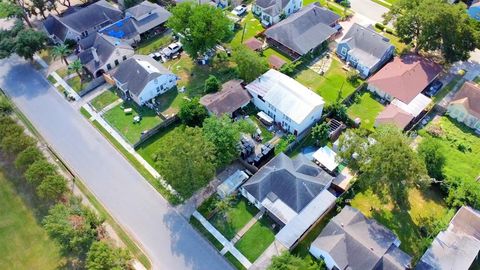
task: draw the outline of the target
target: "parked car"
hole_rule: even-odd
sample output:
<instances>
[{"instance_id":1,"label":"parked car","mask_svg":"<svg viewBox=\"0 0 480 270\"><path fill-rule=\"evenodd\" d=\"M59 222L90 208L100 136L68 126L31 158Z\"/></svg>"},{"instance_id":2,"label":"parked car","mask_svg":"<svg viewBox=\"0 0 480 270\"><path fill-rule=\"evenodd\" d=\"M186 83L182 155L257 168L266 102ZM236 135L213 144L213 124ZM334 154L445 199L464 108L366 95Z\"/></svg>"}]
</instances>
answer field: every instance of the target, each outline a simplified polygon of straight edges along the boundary
<instances>
[{"instance_id":1,"label":"parked car","mask_svg":"<svg viewBox=\"0 0 480 270\"><path fill-rule=\"evenodd\" d=\"M164 56L168 58L181 51L182 47L182 45L180 42L176 42L167 46L166 48L162 49L160 53Z\"/></svg>"},{"instance_id":2,"label":"parked car","mask_svg":"<svg viewBox=\"0 0 480 270\"><path fill-rule=\"evenodd\" d=\"M245 14L247 10L247 6L245 4L241 4L243 5L240 5L234 8L231 13L238 16L241 16Z\"/></svg>"},{"instance_id":3,"label":"parked car","mask_svg":"<svg viewBox=\"0 0 480 270\"><path fill-rule=\"evenodd\" d=\"M434 96L443 86L443 83L441 81L437 80L435 80L429 87L425 94L430 97Z\"/></svg>"}]
</instances>

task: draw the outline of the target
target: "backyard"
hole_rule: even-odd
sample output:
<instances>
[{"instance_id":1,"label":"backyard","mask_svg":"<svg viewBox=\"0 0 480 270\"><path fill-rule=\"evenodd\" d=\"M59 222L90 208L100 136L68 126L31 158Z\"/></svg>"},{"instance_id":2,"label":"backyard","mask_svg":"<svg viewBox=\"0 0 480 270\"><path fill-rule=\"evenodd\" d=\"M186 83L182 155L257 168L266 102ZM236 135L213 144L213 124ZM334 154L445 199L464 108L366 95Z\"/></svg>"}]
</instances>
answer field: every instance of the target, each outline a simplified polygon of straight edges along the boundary
<instances>
[{"instance_id":1,"label":"backyard","mask_svg":"<svg viewBox=\"0 0 480 270\"><path fill-rule=\"evenodd\" d=\"M147 55L151 53L153 53L166 46L170 44L173 40L172 34L171 33L167 33L162 35L157 35L145 40L142 40L138 45L135 52L138 54L143 55Z\"/></svg>"},{"instance_id":2,"label":"backyard","mask_svg":"<svg viewBox=\"0 0 480 270\"><path fill-rule=\"evenodd\" d=\"M153 156L158 152L159 146L160 148L162 144L163 146L164 141L167 137L168 136L172 136L171 133L172 130L179 126L179 124L172 124L167 127L163 129L159 132L147 140L143 143L136 149L137 153L141 155L149 164L155 167L156 166Z\"/></svg>"},{"instance_id":3,"label":"backyard","mask_svg":"<svg viewBox=\"0 0 480 270\"><path fill-rule=\"evenodd\" d=\"M141 137L141 133L150 129L161 123L162 119L152 110L144 106L140 106L136 105L133 101L127 101L118 105L106 112L103 116L104 119L122 135L129 143L133 144L137 142ZM134 122L134 117L138 115L141 116L141 120L138 124ZM127 109L130 108L133 110L131 113L126 113L123 109Z\"/></svg>"},{"instance_id":4,"label":"backyard","mask_svg":"<svg viewBox=\"0 0 480 270\"><path fill-rule=\"evenodd\" d=\"M272 221L267 217L263 217L252 226L235 245L235 246L250 262L254 262L273 242L275 238L275 235L272 229Z\"/></svg>"},{"instance_id":5,"label":"backyard","mask_svg":"<svg viewBox=\"0 0 480 270\"><path fill-rule=\"evenodd\" d=\"M115 94L115 87L111 87L111 88L105 91L101 94L96 97L91 101L91 105L96 109L94 110L100 111L120 98Z\"/></svg>"},{"instance_id":6,"label":"backyard","mask_svg":"<svg viewBox=\"0 0 480 270\"><path fill-rule=\"evenodd\" d=\"M384 106L376 100L375 100L374 96L371 92L365 91L359 96L355 103L350 106L347 111L348 114L351 119L360 118L361 120L361 127L371 130L373 130L374 126L375 120L379 113L383 110Z\"/></svg>"},{"instance_id":7,"label":"backyard","mask_svg":"<svg viewBox=\"0 0 480 270\"><path fill-rule=\"evenodd\" d=\"M62 259L59 248L55 242L49 238L47 234L36 220L34 214L16 192L11 184L0 170L0 203L3 207L0 207L0 244L0 269L46 269L57 269L62 263Z\"/></svg>"},{"instance_id":8,"label":"backyard","mask_svg":"<svg viewBox=\"0 0 480 270\"><path fill-rule=\"evenodd\" d=\"M255 36L264 30L264 29L259 20L254 16L252 12L248 12L248 13L242 20L240 24L241 28L236 31L230 43L233 46L241 44L247 40ZM243 42L242 39L242 35L243 37Z\"/></svg>"}]
</instances>

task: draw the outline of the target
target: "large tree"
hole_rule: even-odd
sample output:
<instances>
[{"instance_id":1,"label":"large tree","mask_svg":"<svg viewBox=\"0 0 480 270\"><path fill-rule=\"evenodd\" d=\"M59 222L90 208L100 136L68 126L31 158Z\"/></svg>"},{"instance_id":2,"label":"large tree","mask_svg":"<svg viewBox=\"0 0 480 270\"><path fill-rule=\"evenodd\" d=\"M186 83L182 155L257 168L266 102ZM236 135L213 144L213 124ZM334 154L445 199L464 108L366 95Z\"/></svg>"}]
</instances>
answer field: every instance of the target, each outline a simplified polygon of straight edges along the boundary
<instances>
[{"instance_id":1,"label":"large tree","mask_svg":"<svg viewBox=\"0 0 480 270\"><path fill-rule=\"evenodd\" d=\"M208 113L205 107L199 103L199 98L194 98L190 100L183 100L180 105L180 109L178 115L183 124L193 127L196 126L201 126L205 118L208 117Z\"/></svg>"},{"instance_id":2,"label":"large tree","mask_svg":"<svg viewBox=\"0 0 480 270\"><path fill-rule=\"evenodd\" d=\"M31 28L25 28L19 19L13 28L9 30L0 30L0 58L6 58L15 53L22 57L26 59L32 60L35 53L45 47L47 41L47 37L45 33L40 31L37 31Z\"/></svg>"},{"instance_id":3,"label":"large tree","mask_svg":"<svg viewBox=\"0 0 480 270\"><path fill-rule=\"evenodd\" d=\"M439 0L400 0L394 4L390 10L385 16L385 22L393 21L397 34L404 43L408 44L412 44L417 52L421 50L428 51L440 51L446 62L451 63L460 60L465 60L469 58L469 53L475 49L480 43L480 33L479 24L469 17L465 10L466 6L462 3L453 5L447 3L447 1Z\"/></svg>"},{"instance_id":4,"label":"large tree","mask_svg":"<svg viewBox=\"0 0 480 270\"><path fill-rule=\"evenodd\" d=\"M439 181L444 179L443 168L445 164L446 160L445 155L443 151L443 146L439 142L432 138L426 138L421 141L418 147L417 151L424 160L429 176Z\"/></svg>"},{"instance_id":5,"label":"large tree","mask_svg":"<svg viewBox=\"0 0 480 270\"><path fill-rule=\"evenodd\" d=\"M122 249L113 247L106 243L101 241L98 241L93 243L89 250L87 254L86 265L87 270L104 270L108 269L113 270L122 270L131 269L130 260L131 262L131 256L127 250Z\"/></svg>"},{"instance_id":6,"label":"large tree","mask_svg":"<svg viewBox=\"0 0 480 270\"><path fill-rule=\"evenodd\" d=\"M246 82L250 82L258 77L268 70L268 64L265 58L260 56L259 54L253 51L242 45L234 47L233 54L233 60L237 65L237 69L240 77Z\"/></svg>"},{"instance_id":7,"label":"large tree","mask_svg":"<svg viewBox=\"0 0 480 270\"><path fill-rule=\"evenodd\" d=\"M226 17L225 12L221 9L216 8L211 5L203 4L199 5L191 1L185 1L175 6L171 11L172 15L167 22L167 26L177 33L181 35L181 41L186 52L193 58L195 58L204 53L226 38L231 35L231 28L232 22Z\"/></svg>"},{"instance_id":8,"label":"large tree","mask_svg":"<svg viewBox=\"0 0 480 270\"><path fill-rule=\"evenodd\" d=\"M52 49L52 56L55 58L61 58L68 67L69 64L67 60L67 57L70 55L71 51L66 44L60 44L55 46Z\"/></svg>"},{"instance_id":9,"label":"large tree","mask_svg":"<svg viewBox=\"0 0 480 270\"><path fill-rule=\"evenodd\" d=\"M369 187L376 191L382 198L387 199L391 198L396 205L403 206L408 203L407 197L409 187L416 185L427 185L428 181L427 173L424 162L410 146L411 140L397 128L393 126L387 125L378 127L375 133L373 133L368 139L356 132L347 132L341 137L339 149L342 149L340 156L345 159L352 160L351 165L352 170L358 173L358 177L359 183L365 187Z\"/></svg>"},{"instance_id":10,"label":"large tree","mask_svg":"<svg viewBox=\"0 0 480 270\"><path fill-rule=\"evenodd\" d=\"M311 257L301 258L291 254L285 251L278 256L273 256L271 263L267 269L268 270L317 270L324 269L323 260L319 263L312 260Z\"/></svg>"}]
</instances>

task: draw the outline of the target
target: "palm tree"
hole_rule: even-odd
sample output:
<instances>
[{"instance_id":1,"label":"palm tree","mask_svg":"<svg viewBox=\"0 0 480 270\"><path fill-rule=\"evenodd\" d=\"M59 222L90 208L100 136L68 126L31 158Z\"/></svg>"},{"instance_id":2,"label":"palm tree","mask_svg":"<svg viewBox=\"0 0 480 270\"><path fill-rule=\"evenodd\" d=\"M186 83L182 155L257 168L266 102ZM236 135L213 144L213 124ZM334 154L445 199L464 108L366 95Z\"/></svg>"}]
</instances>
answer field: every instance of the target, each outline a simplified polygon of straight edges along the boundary
<instances>
[{"instance_id":1,"label":"palm tree","mask_svg":"<svg viewBox=\"0 0 480 270\"><path fill-rule=\"evenodd\" d=\"M79 75L81 86L83 82L82 77L80 72L82 71L83 67L83 65L79 59L78 59L74 61L68 66L68 69L72 70L77 73L78 77Z\"/></svg>"},{"instance_id":2,"label":"palm tree","mask_svg":"<svg viewBox=\"0 0 480 270\"><path fill-rule=\"evenodd\" d=\"M58 57L62 59L68 67L69 64L67 60L67 56L70 55L71 51L65 44L61 44L54 46L52 49L52 55L54 59Z\"/></svg>"}]
</instances>

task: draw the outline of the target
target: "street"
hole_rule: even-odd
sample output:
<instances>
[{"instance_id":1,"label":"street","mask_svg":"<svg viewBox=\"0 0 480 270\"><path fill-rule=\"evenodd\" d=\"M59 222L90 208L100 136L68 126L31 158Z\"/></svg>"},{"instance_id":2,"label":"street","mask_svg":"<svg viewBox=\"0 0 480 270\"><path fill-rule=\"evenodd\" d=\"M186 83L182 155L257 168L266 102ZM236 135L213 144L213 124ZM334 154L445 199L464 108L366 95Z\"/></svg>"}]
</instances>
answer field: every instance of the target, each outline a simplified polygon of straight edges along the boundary
<instances>
[{"instance_id":1,"label":"street","mask_svg":"<svg viewBox=\"0 0 480 270\"><path fill-rule=\"evenodd\" d=\"M378 22L382 23L383 21L382 15L387 12L389 12L387 8L374 2L370 0L350 0L351 4L351 8L356 14L364 17L370 20L372 24Z\"/></svg>"},{"instance_id":2,"label":"street","mask_svg":"<svg viewBox=\"0 0 480 270\"><path fill-rule=\"evenodd\" d=\"M233 269L222 256L195 231L182 216L173 209L164 198L160 196L122 155L70 104L27 62L15 56L0 62L0 86L11 98L19 108L29 119L47 142L79 177L111 214L142 247L150 258L154 269L210 269Z\"/></svg>"}]
</instances>

